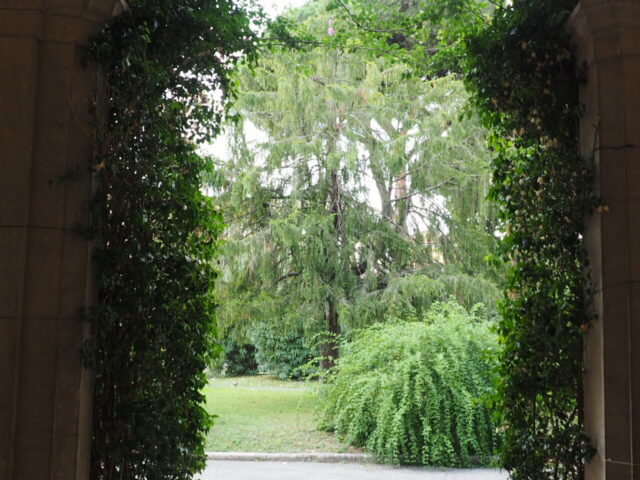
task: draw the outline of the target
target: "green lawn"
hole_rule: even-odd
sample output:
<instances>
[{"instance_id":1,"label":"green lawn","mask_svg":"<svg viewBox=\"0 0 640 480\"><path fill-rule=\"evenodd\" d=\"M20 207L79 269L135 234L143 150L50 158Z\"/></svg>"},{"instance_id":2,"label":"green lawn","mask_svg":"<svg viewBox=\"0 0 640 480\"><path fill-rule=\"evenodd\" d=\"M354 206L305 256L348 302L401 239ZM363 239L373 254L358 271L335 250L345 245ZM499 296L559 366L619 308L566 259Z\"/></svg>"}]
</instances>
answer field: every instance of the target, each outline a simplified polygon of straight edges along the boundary
<instances>
[{"instance_id":1,"label":"green lawn","mask_svg":"<svg viewBox=\"0 0 640 480\"><path fill-rule=\"evenodd\" d=\"M214 378L204 390L207 400L206 407L208 411L217 415L214 426L208 434L206 450L211 451L278 452L338 452L353 451L340 446L333 435L326 432L317 431L315 417L316 398L313 388L302 382L287 382L264 376L255 377Z\"/></svg>"}]
</instances>

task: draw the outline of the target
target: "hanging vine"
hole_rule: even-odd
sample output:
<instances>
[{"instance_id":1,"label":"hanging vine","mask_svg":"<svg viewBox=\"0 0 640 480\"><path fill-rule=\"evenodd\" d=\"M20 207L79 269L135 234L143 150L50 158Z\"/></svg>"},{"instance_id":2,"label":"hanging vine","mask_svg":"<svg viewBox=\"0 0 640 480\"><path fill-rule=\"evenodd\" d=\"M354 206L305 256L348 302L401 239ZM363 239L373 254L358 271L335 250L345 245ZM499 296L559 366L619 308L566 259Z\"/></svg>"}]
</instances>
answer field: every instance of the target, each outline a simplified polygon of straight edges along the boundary
<instances>
[{"instance_id":1,"label":"hanging vine","mask_svg":"<svg viewBox=\"0 0 640 480\"><path fill-rule=\"evenodd\" d=\"M204 436L213 419L203 408L204 371L215 348L215 326L212 287L216 275L212 261L218 249L223 218L201 191L202 175L210 164L196 152L196 143L216 134L228 103L233 99L232 66L239 61L241 51L249 62L255 55L254 34L250 26L261 18L232 0L131 0L125 12L111 21L90 44L87 59L100 65L106 80L106 112L98 131L98 150L93 164L98 188L92 206L93 229L90 233L97 245L95 256L98 272L99 302L90 315L92 337L86 347L86 360L95 373L91 475L93 479L187 479L204 467Z\"/></svg>"},{"instance_id":2,"label":"hanging vine","mask_svg":"<svg viewBox=\"0 0 640 480\"><path fill-rule=\"evenodd\" d=\"M498 8L489 26L467 37L465 75L468 88L484 122L492 131L490 145L495 151L492 197L499 207L504 235L503 250L505 260L512 263L505 296L500 305L501 318L499 330L504 348L501 359L501 381L499 392L505 440L502 454L504 464L515 480L558 479L583 479L584 462L594 453L584 432L582 415L583 337L590 324L587 260L582 238L585 227L584 221L596 204L591 194L592 174L588 162L579 155L578 124L581 109L578 96L579 82L570 39L563 27L577 0L515 0L512 4Z\"/></svg>"}]
</instances>

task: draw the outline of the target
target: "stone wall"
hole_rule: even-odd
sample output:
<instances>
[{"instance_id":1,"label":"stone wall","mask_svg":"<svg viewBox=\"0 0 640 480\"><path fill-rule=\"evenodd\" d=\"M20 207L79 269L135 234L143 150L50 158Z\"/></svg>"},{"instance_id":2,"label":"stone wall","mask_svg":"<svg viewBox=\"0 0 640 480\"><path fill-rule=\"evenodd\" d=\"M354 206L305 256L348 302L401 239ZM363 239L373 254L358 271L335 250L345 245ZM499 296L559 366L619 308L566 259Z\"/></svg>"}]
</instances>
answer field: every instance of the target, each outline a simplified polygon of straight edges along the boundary
<instances>
[{"instance_id":1,"label":"stone wall","mask_svg":"<svg viewBox=\"0 0 640 480\"><path fill-rule=\"evenodd\" d=\"M94 70L83 68L80 63L86 41L113 14L114 0L0 0L0 479L21 480L59 479L70 480L87 478L90 443L90 375L82 368L80 351L85 328L78 315L91 300L90 245L73 230L87 223L92 178L87 166L93 152L92 116L89 108L96 98L97 75ZM67 182L70 172L76 179Z\"/></svg>"},{"instance_id":2,"label":"stone wall","mask_svg":"<svg viewBox=\"0 0 640 480\"><path fill-rule=\"evenodd\" d=\"M586 238L593 282L596 320L585 339L585 420L587 431L599 451L586 470L586 480L640 480L640 0L582 0L568 23L579 48L579 55L587 69L587 82L580 95L586 110L581 120L581 150L585 158L594 163L596 169L595 190L603 204L590 221Z\"/></svg>"}]
</instances>

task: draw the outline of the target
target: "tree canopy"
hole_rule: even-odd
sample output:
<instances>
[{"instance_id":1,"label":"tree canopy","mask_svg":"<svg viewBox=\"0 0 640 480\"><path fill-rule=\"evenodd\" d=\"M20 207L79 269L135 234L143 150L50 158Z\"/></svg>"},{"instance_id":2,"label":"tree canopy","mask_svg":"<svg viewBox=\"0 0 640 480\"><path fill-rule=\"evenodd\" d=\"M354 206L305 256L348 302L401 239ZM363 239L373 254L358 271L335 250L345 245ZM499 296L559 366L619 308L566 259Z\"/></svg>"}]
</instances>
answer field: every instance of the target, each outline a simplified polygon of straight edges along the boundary
<instances>
[{"instance_id":1,"label":"tree canopy","mask_svg":"<svg viewBox=\"0 0 640 480\"><path fill-rule=\"evenodd\" d=\"M318 333L333 335L385 319L391 309L405 316L419 314L431 301L453 295L467 305L483 301L491 308L496 296L496 271L485 262L485 256L494 252L496 225L490 205L485 201L489 188L489 156L484 144L485 132L473 116L463 115L466 98L461 82L450 76L430 80L413 74L409 65L362 49L351 50L324 45L298 50L276 50L263 54L254 68L240 71L238 101L235 108L241 121L228 129L231 140L230 158L218 160L212 185L228 224L219 290L221 301L220 317L223 328L246 334L248 327L268 320L286 326L303 325L309 338ZM302 28L312 35L323 36L331 17L317 12L305 19ZM336 344L330 339L322 343L322 357L337 356Z\"/></svg>"}]
</instances>

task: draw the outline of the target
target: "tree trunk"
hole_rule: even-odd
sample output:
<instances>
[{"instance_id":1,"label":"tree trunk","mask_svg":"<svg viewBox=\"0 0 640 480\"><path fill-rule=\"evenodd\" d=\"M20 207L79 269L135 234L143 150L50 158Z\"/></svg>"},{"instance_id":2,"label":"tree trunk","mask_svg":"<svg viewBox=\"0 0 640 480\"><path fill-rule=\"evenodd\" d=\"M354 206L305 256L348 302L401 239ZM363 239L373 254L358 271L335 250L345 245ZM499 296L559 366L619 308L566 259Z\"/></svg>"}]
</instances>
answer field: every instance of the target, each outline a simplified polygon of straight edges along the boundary
<instances>
[{"instance_id":1,"label":"tree trunk","mask_svg":"<svg viewBox=\"0 0 640 480\"><path fill-rule=\"evenodd\" d=\"M334 229L338 248L342 245L343 237L343 227L342 208L340 186L338 174L338 170L332 170L331 173L331 189L329 195L329 202L328 210L333 216Z\"/></svg>"},{"instance_id":2,"label":"tree trunk","mask_svg":"<svg viewBox=\"0 0 640 480\"><path fill-rule=\"evenodd\" d=\"M395 213L396 231L408 235L407 220L409 203L407 183L407 178L406 167L401 170L399 178L394 182L395 186L395 202L396 204Z\"/></svg>"},{"instance_id":3,"label":"tree trunk","mask_svg":"<svg viewBox=\"0 0 640 480\"><path fill-rule=\"evenodd\" d=\"M340 329L338 321L338 313L336 307L335 302L332 298L328 298L325 302L325 315L326 337L320 348L320 356L321 354L320 366L321 370L326 370L333 367L339 355L338 342L338 337L340 333Z\"/></svg>"},{"instance_id":4,"label":"tree trunk","mask_svg":"<svg viewBox=\"0 0 640 480\"><path fill-rule=\"evenodd\" d=\"M371 141L370 146L371 155L370 162L370 169L376 185L377 190L381 200L381 210L382 216L388 219L392 219L393 213L393 208L391 200L392 188L391 182L388 187L383 168L378 162L374 154L377 145L375 141Z\"/></svg>"},{"instance_id":5,"label":"tree trunk","mask_svg":"<svg viewBox=\"0 0 640 480\"><path fill-rule=\"evenodd\" d=\"M338 316L335 299L331 295L325 299L325 310L324 314L325 318L326 336L320 347L320 369L325 370L333 367L339 354L338 349L338 338L340 331L338 320ZM328 210L334 216L333 223L334 231L336 238L336 245L339 251L343 243L343 225L341 196L338 172L336 169L331 172L331 186L328 201ZM337 278L337 272L333 271L330 283L335 282Z\"/></svg>"}]
</instances>

